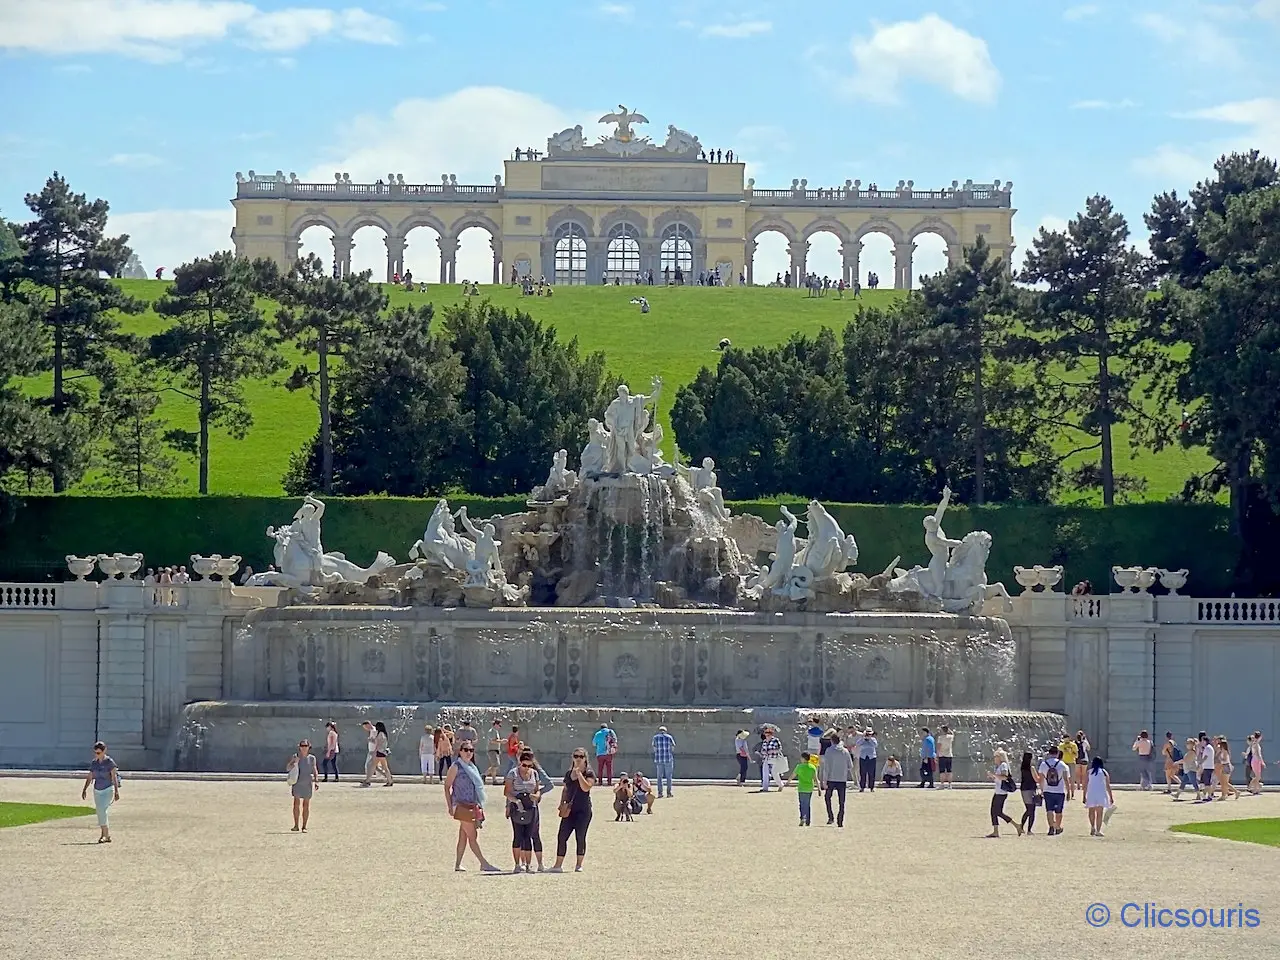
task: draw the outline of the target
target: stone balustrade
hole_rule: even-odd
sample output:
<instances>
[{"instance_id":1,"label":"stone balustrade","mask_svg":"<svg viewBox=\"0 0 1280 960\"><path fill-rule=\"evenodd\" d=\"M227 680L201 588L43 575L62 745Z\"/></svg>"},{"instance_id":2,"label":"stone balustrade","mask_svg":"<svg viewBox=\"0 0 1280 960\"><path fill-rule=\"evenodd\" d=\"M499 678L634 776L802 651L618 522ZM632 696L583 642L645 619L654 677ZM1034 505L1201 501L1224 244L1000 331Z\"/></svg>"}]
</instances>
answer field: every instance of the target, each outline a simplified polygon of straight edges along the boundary
<instances>
[{"instance_id":1,"label":"stone balustrade","mask_svg":"<svg viewBox=\"0 0 1280 960\"><path fill-rule=\"evenodd\" d=\"M505 195L500 176L492 184L459 184L454 176L446 175L441 183L412 184L401 181L376 183L356 183L349 180L338 180L328 183L307 183L301 181L269 178L241 179L237 182L237 199L272 199L340 201L396 200L410 202L455 202L468 204L495 203Z\"/></svg>"},{"instance_id":2,"label":"stone balustrade","mask_svg":"<svg viewBox=\"0 0 1280 960\"><path fill-rule=\"evenodd\" d=\"M987 208L1011 208L1012 184L997 180L990 184L953 181L950 187L928 190L916 190L912 181L900 181L896 188L884 189L873 186L864 189L860 180L846 180L842 186L827 188L808 188L807 180L795 179L789 189L757 188L752 178L744 191L744 197L757 206L822 206L841 205L853 207L896 208L982 207Z\"/></svg>"}]
</instances>

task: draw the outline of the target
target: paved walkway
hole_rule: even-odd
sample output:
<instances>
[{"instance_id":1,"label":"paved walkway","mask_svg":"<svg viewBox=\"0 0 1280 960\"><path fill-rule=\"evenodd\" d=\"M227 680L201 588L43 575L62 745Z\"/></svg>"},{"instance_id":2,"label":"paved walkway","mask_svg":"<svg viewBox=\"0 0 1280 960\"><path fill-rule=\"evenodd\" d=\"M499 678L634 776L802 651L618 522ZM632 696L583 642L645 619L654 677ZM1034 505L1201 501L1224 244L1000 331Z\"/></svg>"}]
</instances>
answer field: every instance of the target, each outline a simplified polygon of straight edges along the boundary
<instances>
[{"instance_id":1,"label":"paved walkway","mask_svg":"<svg viewBox=\"0 0 1280 960\"><path fill-rule=\"evenodd\" d=\"M1280 795L1198 805L1153 794L1125 793L1105 839L1089 838L1082 805L1069 806L1066 835L986 840L988 793L903 790L851 796L848 826L839 832L819 813L811 830L797 828L795 791L765 796L729 787L687 787L632 824L616 824L599 797L585 873L559 876L488 876L452 873L453 827L445 816L440 788L405 782L390 789L331 785L318 792L309 834L291 834L288 788L284 783L148 781L127 779L112 818L116 842L99 847L93 817L0 830L0 959L84 956L258 960L360 956L442 956L452 960L732 958L883 957L1139 960L1222 950L1280 956L1280 849L1168 833L1172 822L1280 815ZM1127 900L1170 907L1255 907L1263 926L1244 930L1124 929L1119 910ZM54 779L0 779L0 800L78 803L78 784ZM481 834L492 861L509 866L510 830L499 814ZM1085 924L1085 909L1095 901L1110 905L1113 922L1100 931ZM553 849L552 822L542 830Z\"/></svg>"}]
</instances>

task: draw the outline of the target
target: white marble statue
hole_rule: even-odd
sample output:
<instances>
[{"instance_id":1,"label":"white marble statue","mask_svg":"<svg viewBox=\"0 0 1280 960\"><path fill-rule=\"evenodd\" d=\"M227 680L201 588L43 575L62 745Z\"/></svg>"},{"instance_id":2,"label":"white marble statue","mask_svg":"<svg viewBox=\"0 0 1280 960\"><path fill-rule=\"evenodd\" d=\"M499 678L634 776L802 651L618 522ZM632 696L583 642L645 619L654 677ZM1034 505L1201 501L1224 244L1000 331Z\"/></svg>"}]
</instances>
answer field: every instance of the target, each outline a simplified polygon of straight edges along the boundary
<instances>
[{"instance_id":1,"label":"white marble statue","mask_svg":"<svg viewBox=\"0 0 1280 960\"><path fill-rule=\"evenodd\" d=\"M570 492L577 486L578 478L575 472L567 468L567 450L562 448L553 455L553 462L546 481L543 485L534 490L532 500L542 502L551 501L562 495Z\"/></svg>"},{"instance_id":2,"label":"white marble statue","mask_svg":"<svg viewBox=\"0 0 1280 960\"><path fill-rule=\"evenodd\" d=\"M751 586L757 586L764 590L772 590L774 594L781 596L789 596L791 592L792 568L796 553L796 530L799 522L784 504L780 508L783 518L775 524L777 544L769 569L763 576L757 577Z\"/></svg>"},{"instance_id":3,"label":"white marble statue","mask_svg":"<svg viewBox=\"0 0 1280 960\"><path fill-rule=\"evenodd\" d=\"M465 566L467 577L464 586L492 586L497 587L506 583L505 573L501 564L499 549L502 541L495 539L495 525L487 522L479 529L470 518L464 505L459 509L457 516L466 532L474 540L473 557Z\"/></svg>"},{"instance_id":4,"label":"white marble statue","mask_svg":"<svg viewBox=\"0 0 1280 960\"><path fill-rule=\"evenodd\" d=\"M568 128L548 138L548 152L575 152L583 150L586 146L582 125L578 125Z\"/></svg>"},{"instance_id":5,"label":"white marble statue","mask_svg":"<svg viewBox=\"0 0 1280 960\"><path fill-rule=\"evenodd\" d=\"M808 506L807 515L808 538L805 547L796 557L796 566L806 568L809 582L814 582L830 578L856 562L858 557L858 548L853 536L845 535L839 524L820 502L811 499Z\"/></svg>"},{"instance_id":6,"label":"white marble statue","mask_svg":"<svg viewBox=\"0 0 1280 960\"><path fill-rule=\"evenodd\" d=\"M699 139L690 133L679 129L673 125L668 125L668 135L662 147L667 151L673 153L697 153L702 149Z\"/></svg>"},{"instance_id":7,"label":"white marble statue","mask_svg":"<svg viewBox=\"0 0 1280 960\"><path fill-rule=\"evenodd\" d=\"M594 418L588 418L588 441L581 452L579 476L584 478L605 472L610 438L601 421Z\"/></svg>"},{"instance_id":8,"label":"white marble statue","mask_svg":"<svg viewBox=\"0 0 1280 960\"><path fill-rule=\"evenodd\" d=\"M459 535L456 530L453 516L445 499L440 498L428 523L423 537L414 544L410 551L410 557L414 559L420 558L452 570L466 571L468 562L475 558L475 543Z\"/></svg>"},{"instance_id":9,"label":"white marble statue","mask_svg":"<svg viewBox=\"0 0 1280 960\"><path fill-rule=\"evenodd\" d=\"M722 491L718 484L714 461L711 457L704 457L700 466L679 465L678 470L690 484L699 502L710 514L723 523L730 519L730 513L724 502Z\"/></svg>"},{"instance_id":10,"label":"white marble statue","mask_svg":"<svg viewBox=\"0 0 1280 960\"><path fill-rule=\"evenodd\" d=\"M958 613L972 613L980 611L984 602L989 599L1009 600L1009 596L1002 583L988 584L985 569L992 542L991 535L985 531L972 531L960 540L948 539L942 527L942 520L951 498L951 490L946 486L936 512L924 519L925 544L931 556L927 567L916 566L909 570L897 569L887 588L893 593L913 592L940 601L943 611Z\"/></svg>"},{"instance_id":11,"label":"white marble statue","mask_svg":"<svg viewBox=\"0 0 1280 960\"><path fill-rule=\"evenodd\" d=\"M608 429L608 444L606 448L605 472L622 474L629 471L632 457L636 455L641 436L647 425L645 406L651 402L656 407L662 384L661 379L655 377L652 382L652 395L631 394L626 384L618 385L617 396L609 405L605 414L605 425Z\"/></svg>"},{"instance_id":12,"label":"white marble statue","mask_svg":"<svg viewBox=\"0 0 1280 960\"><path fill-rule=\"evenodd\" d=\"M325 510L325 503L308 495L288 526L268 527L265 534L276 541L273 554L277 570L256 574L249 579L248 586L284 586L299 589L338 583L366 583L369 578L393 566L396 561L381 550L370 567L361 567L348 560L342 552L324 552L321 539L321 523Z\"/></svg>"}]
</instances>

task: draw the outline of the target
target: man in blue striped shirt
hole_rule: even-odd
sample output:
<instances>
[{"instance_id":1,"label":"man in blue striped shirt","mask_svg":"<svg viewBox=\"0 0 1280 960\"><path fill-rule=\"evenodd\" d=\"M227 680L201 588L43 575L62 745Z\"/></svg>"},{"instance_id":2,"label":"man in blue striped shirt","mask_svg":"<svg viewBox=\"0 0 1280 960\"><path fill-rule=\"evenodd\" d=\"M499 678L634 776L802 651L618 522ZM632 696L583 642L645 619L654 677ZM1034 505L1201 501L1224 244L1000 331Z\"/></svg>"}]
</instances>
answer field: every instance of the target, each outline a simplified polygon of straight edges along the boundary
<instances>
[{"instance_id":1,"label":"man in blue striped shirt","mask_svg":"<svg viewBox=\"0 0 1280 960\"><path fill-rule=\"evenodd\" d=\"M669 798L673 795L672 784L674 761L675 740L668 732L666 726L660 726L658 732L652 739L652 745L655 768L655 775L654 780L656 784L658 797L663 797L663 783L665 779L666 791L665 796Z\"/></svg>"}]
</instances>

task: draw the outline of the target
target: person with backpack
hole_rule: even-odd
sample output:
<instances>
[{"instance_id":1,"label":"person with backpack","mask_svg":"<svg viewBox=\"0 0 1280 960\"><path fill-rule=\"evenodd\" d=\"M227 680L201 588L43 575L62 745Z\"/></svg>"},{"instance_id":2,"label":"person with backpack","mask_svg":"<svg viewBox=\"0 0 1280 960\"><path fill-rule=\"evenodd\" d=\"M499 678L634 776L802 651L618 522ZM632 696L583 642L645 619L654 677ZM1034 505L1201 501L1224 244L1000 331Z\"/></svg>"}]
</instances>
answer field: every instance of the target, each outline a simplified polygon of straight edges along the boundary
<instances>
[{"instance_id":1,"label":"person with backpack","mask_svg":"<svg viewBox=\"0 0 1280 960\"><path fill-rule=\"evenodd\" d=\"M1039 764L1038 773L1048 825L1048 836L1058 835L1062 833L1062 818L1069 788L1072 783L1071 769L1060 759L1058 746L1050 746L1048 757Z\"/></svg>"},{"instance_id":2,"label":"person with backpack","mask_svg":"<svg viewBox=\"0 0 1280 960\"><path fill-rule=\"evenodd\" d=\"M597 762L596 768L600 781L607 786L613 786L613 760L618 748L617 735L607 723L602 723L592 739L593 746Z\"/></svg>"},{"instance_id":3,"label":"person with backpack","mask_svg":"<svg viewBox=\"0 0 1280 960\"><path fill-rule=\"evenodd\" d=\"M1166 739L1161 751L1164 759L1164 770L1166 781L1166 787L1164 791L1166 795L1171 794L1174 788L1179 786L1182 767L1183 752L1179 747L1171 731L1166 731Z\"/></svg>"}]
</instances>

